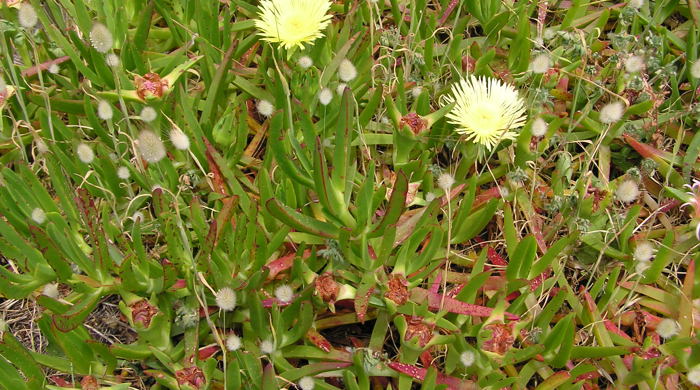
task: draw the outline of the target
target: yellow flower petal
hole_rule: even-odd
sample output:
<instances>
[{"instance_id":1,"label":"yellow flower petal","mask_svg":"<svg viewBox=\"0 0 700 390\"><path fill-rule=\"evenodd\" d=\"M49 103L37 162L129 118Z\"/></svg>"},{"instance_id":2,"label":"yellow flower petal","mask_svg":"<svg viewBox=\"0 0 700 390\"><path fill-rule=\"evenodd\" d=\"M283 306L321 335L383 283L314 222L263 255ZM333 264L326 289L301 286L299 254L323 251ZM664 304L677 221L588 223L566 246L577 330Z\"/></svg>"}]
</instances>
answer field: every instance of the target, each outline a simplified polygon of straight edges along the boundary
<instances>
[{"instance_id":1,"label":"yellow flower petal","mask_svg":"<svg viewBox=\"0 0 700 390\"><path fill-rule=\"evenodd\" d=\"M311 43L316 39L324 36L322 32L330 22L332 16L327 14L332 2L325 0L263 0L260 4L260 18L254 22L263 40L279 43L288 50L294 47L303 48L304 44Z\"/></svg>"}]
</instances>

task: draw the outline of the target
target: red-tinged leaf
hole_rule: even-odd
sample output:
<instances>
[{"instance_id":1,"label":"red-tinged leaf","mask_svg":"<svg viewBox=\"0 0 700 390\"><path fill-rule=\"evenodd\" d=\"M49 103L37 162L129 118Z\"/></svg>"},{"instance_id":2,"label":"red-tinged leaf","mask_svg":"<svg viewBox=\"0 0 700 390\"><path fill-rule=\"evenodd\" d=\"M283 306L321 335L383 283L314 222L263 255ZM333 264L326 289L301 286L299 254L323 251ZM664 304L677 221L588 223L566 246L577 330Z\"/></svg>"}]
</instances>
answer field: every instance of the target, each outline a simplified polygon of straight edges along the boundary
<instances>
[{"instance_id":1,"label":"red-tinged leaf","mask_svg":"<svg viewBox=\"0 0 700 390\"><path fill-rule=\"evenodd\" d=\"M327 353L331 351L332 346L326 338L316 331L310 328L306 335L307 339L313 344L322 350Z\"/></svg>"},{"instance_id":2,"label":"red-tinged leaf","mask_svg":"<svg viewBox=\"0 0 700 390\"><path fill-rule=\"evenodd\" d=\"M178 384L182 385L187 384L192 386L197 389L201 388L206 384L206 379L204 373L200 368L196 366L192 366L179 370L175 372L175 376Z\"/></svg>"},{"instance_id":3,"label":"red-tinged leaf","mask_svg":"<svg viewBox=\"0 0 700 390\"><path fill-rule=\"evenodd\" d=\"M52 375L47 378L51 381L57 386L64 387L74 387L72 383L67 381L58 375Z\"/></svg>"},{"instance_id":4,"label":"red-tinged leaf","mask_svg":"<svg viewBox=\"0 0 700 390\"><path fill-rule=\"evenodd\" d=\"M442 277L443 273L438 271L437 276L431 285L429 291L436 294L439 293L439 289L442 283Z\"/></svg>"},{"instance_id":5,"label":"red-tinged leaf","mask_svg":"<svg viewBox=\"0 0 700 390\"><path fill-rule=\"evenodd\" d=\"M491 247L489 246L487 249L487 257L492 264L498 266L506 266L508 265L508 261L507 261Z\"/></svg>"},{"instance_id":6,"label":"red-tinged leaf","mask_svg":"<svg viewBox=\"0 0 700 390\"><path fill-rule=\"evenodd\" d=\"M358 319L363 324L365 319L369 303L369 299L375 289L374 283L373 281L365 283L364 280L358 288L354 301L354 307L356 315Z\"/></svg>"},{"instance_id":7,"label":"red-tinged leaf","mask_svg":"<svg viewBox=\"0 0 700 390\"><path fill-rule=\"evenodd\" d=\"M290 305L292 301L285 302L280 300L276 298L269 298L261 301L263 307L267 308L271 308L276 303L278 307L282 307Z\"/></svg>"},{"instance_id":8,"label":"red-tinged leaf","mask_svg":"<svg viewBox=\"0 0 700 390\"><path fill-rule=\"evenodd\" d=\"M433 357L430 351L431 350L426 350L421 353L419 357L421 362L424 367L430 367L433 360Z\"/></svg>"},{"instance_id":9,"label":"red-tinged leaf","mask_svg":"<svg viewBox=\"0 0 700 390\"><path fill-rule=\"evenodd\" d=\"M646 144L640 142L630 135L626 133L623 136L626 142L642 156L642 157L647 158L660 157L662 156L662 152L655 148Z\"/></svg>"},{"instance_id":10,"label":"red-tinged leaf","mask_svg":"<svg viewBox=\"0 0 700 390\"><path fill-rule=\"evenodd\" d=\"M499 198L502 196L498 187L492 187L492 188L485 190L475 197L472 207L472 209L478 208L481 205L486 203L492 199Z\"/></svg>"},{"instance_id":11,"label":"red-tinged leaf","mask_svg":"<svg viewBox=\"0 0 700 390\"><path fill-rule=\"evenodd\" d=\"M219 310L218 307L214 306L208 306L207 309L207 314L211 315ZM203 308L201 306L199 309L199 317L202 318L206 317L206 315Z\"/></svg>"},{"instance_id":12,"label":"red-tinged leaf","mask_svg":"<svg viewBox=\"0 0 700 390\"><path fill-rule=\"evenodd\" d=\"M187 284L186 285L186 280L182 279L178 279L170 288L170 291L175 291L184 288L186 288Z\"/></svg>"},{"instance_id":13,"label":"red-tinged leaf","mask_svg":"<svg viewBox=\"0 0 700 390\"><path fill-rule=\"evenodd\" d=\"M218 193L227 196L225 180L217 163L214 156L216 153L216 151L209 141L205 138L203 138L205 144L206 150L206 156L212 175L212 182L214 187L213 189Z\"/></svg>"},{"instance_id":14,"label":"red-tinged leaf","mask_svg":"<svg viewBox=\"0 0 700 390\"><path fill-rule=\"evenodd\" d=\"M545 390L556 389L558 388L570 379L571 375L568 371L560 371L550 376L542 383L535 390Z\"/></svg>"},{"instance_id":15,"label":"red-tinged leaf","mask_svg":"<svg viewBox=\"0 0 700 390\"><path fill-rule=\"evenodd\" d=\"M221 349L219 347L218 345L211 345L204 347L200 348L198 352L198 356L199 360L205 360L212 356Z\"/></svg>"},{"instance_id":16,"label":"red-tinged leaf","mask_svg":"<svg viewBox=\"0 0 700 390\"><path fill-rule=\"evenodd\" d=\"M265 267L269 269L267 280L273 280L279 273L283 272L292 267L294 260L296 257L296 253L292 253L278 258L265 265ZM311 250L307 248L302 255L302 259L308 259L311 254Z\"/></svg>"},{"instance_id":17,"label":"red-tinged leaf","mask_svg":"<svg viewBox=\"0 0 700 390\"><path fill-rule=\"evenodd\" d=\"M606 330L623 338L632 341L632 338L626 333L620 329L619 328L615 323L609 320L604 320L604 325L606 329Z\"/></svg>"},{"instance_id":18,"label":"red-tinged leaf","mask_svg":"<svg viewBox=\"0 0 700 390\"><path fill-rule=\"evenodd\" d=\"M427 369L408 364L397 362L389 362L388 367L398 372L409 376L417 380L422 381L424 380L427 372ZM476 389L476 387L473 382L465 380L464 381L454 377L438 372L436 383L439 384L447 385L449 389L461 390Z\"/></svg>"},{"instance_id":19,"label":"red-tinged leaf","mask_svg":"<svg viewBox=\"0 0 700 390\"><path fill-rule=\"evenodd\" d=\"M461 291L465 286L465 284L461 284L459 285L450 291L448 292L446 296L450 298L455 298Z\"/></svg>"},{"instance_id":20,"label":"red-tinged leaf","mask_svg":"<svg viewBox=\"0 0 700 390\"><path fill-rule=\"evenodd\" d=\"M411 297L413 301L420 304L426 300L428 301L429 308L432 310L446 310L452 313L469 315L479 317L489 317L493 310L492 308L463 302L457 300L440 294L434 294L422 288L414 288L412 291ZM510 320L519 320L520 317L512 313L504 312L506 318Z\"/></svg>"},{"instance_id":21,"label":"red-tinged leaf","mask_svg":"<svg viewBox=\"0 0 700 390\"><path fill-rule=\"evenodd\" d=\"M535 291L549 276L550 272L551 271L547 270L536 277L530 281L530 289L531 291Z\"/></svg>"}]
</instances>

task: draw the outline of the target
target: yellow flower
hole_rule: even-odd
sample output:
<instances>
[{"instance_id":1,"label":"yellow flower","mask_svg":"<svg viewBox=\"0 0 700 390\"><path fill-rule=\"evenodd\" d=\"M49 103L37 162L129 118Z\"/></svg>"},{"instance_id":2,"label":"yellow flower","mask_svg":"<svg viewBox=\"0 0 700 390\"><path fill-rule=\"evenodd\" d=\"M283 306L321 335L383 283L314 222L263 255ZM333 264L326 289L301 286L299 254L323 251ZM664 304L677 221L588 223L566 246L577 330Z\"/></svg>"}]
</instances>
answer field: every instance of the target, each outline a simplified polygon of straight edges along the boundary
<instances>
[{"instance_id":1,"label":"yellow flower","mask_svg":"<svg viewBox=\"0 0 700 390\"><path fill-rule=\"evenodd\" d=\"M296 47L303 48L304 43L310 43L323 36L322 32L330 22L332 16L327 14L332 2L326 0L262 0L260 4L260 18L254 22L263 40L281 43L287 50Z\"/></svg>"},{"instance_id":2,"label":"yellow flower","mask_svg":"<svg viewBox=\"0 0 700 390\"><path fill-rule=\"evenodd\" d=\"M524 126L526 121L524 101L520 98L514 87L494 78L476 77L472 76L468 79L463 79L452 86L452 96L446 96L445 100L449 103L455 103L454 107L446 116L451 123L457 126L456 132L463 135L468 139L485 146L490 150L503 139L514 139L517 133L510 130Z\"/></svg>"}]
</instances>

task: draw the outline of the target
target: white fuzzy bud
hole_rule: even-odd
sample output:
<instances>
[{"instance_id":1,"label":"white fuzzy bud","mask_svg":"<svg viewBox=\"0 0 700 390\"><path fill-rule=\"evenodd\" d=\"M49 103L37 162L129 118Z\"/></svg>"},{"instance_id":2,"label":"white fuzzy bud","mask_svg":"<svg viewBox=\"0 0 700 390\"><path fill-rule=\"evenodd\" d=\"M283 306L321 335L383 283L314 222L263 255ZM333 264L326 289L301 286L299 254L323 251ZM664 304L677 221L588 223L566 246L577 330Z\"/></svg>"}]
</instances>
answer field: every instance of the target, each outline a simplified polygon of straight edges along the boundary
<instances>
[{"instance_id":1,"label":"white fuzzy bud","mask_svg":"<svg viewBox=\"0 0 700 390\"><path fill-rule=\"evenodd\" d=\"M277 299L282 302L287 303L292 301L294 297L294 292L292 288L288 285L285 284L280 286L275 289L274 294Z\"/></svg>"},{"instance_id":2,"label":"white fuzzy bud","mask_svg":"<svg viewBox=\"0 0 700 390\"><path fill-rule=\"evenodd\" d=\"M644 62L644 58L640 56L636 55L632 55L627 58L624 63L625 69L627 73L635 73L639 72L643 69L645 64Z\"/></svg>"},{"instance_id":3,"label":"white fuzzy bud","mask_svg":"<svg viewBox=\"0 0 700 390\"><path fill-rule=\"evenodd\" d=\"M111 67L115 68L120 66L120 60L119 56L113 53L108 53L105 57L105 61L108 66Z\"/></svg>"},{"instance_id":4,"label":"white fuzzy bud","mask_svg":"<svg viewBox=\"0 0 700 390\"><path fill-rule=\"evenodd\" d=\"M421 94L423 90L422 87L418 86L415 87L411 89L411 94L414 99L417 99Z\"/></svg>"},{"instance_id":5,"label":"white fuzzy bud","mask_svg":"<svg viewBox=\"0 0 700 390\"><path fill-rule=\"evenodd\" d=\"M530 69L534 73L538 74L542 74L548 71L551 66L551 60L550 56L546 53L541 53L534 57L531 63Z\"/></svg>"},{"instance_id":6,"label":"white fuzzy bud","mask_svg":"<svg viewBox=\"0 0 700 390\"><path fill-rule=\"evenodd\" d=\"M465 367L469 367L474 364L476 357L473 351L464 351L460 356L460 361Z\"/></svg>"},{"instance_id":7,"label":"white fuzzy bud","mask_svg":"<svg viewBox=\"0 0 700 390\"><path fill-rule=\"evenodd\" d=\"M643 275L647 269L651 268L651 262L649 261L637 261L635 265L635 272L640 275Z\"/></svg>"},{"instance_id":8,"label":"white fuzzy bud","mask_svg":"<svg viewBox=\"0 0 700 390\"><path fill-rule=\"evenodd\" d=\"M696 60L691 66L690 69L690 73L692 77L696 79L700 79L700 60Z\"/></svg>"},{"instance_id":9,"label":"white fuzzy bud","mask_svg":"<svg viewBox=\"0 0 700 390\"><path fill-rule=\"evenodd\" d=\"M48 69L48 72L52 74L58 74L60 71L60 67L58 64L54 63L50 65Z\"/></svg>"},{"instance_id":10,"label":"white fuzzy bud","mask_svg":"<svg viewBox=\"0 0 700 390\"><path fill-rule=\"evenodd\" d=\"M332 101L333 95L332 91L328 88L324 88L319 92L318 97L319 101L323 106L327 105Z\"/></svg>"},{"instance_id":11,"label":"white fuzzy bud","mask_svg":"<svg viewBox=\"0 0 700 390\"><path fill-rule=\"evenodd\" d=\"M263 116L266 117L270 117L274 112L275 108L273 104L267 100L258 100L256 107L258 112Z\"/></svg>"},{"instance_id":12,"label":"white fuzzy bud","mask_svg":"<svg viewBox=\"0 0 700 390\"><path fill-rule=\"evenodd\" d=\"M621 102L617 101L608 104L602 107L600 111L600 121L606 124L610 124L619 121L622 117L625 111L625 105Z\"/></svg>"},{"instance_id":13,"label":"white fuzzy bud","mask_svg":"<svg viewBox=\"0 0 700 390\"><path fill-rule=\"evenodd\" d=\"M112 107L108 102L104 100L100 100L97 107L97 113L99 118L106 121L112 119L113 117L113 111Z\"/></svg>"},{"instance_id":14,"label":"white fuzzy bud","mask_svg":"<svg viewBox=\"0 0 700 390\"><path fill-rule=\"evenodd\" d=\"M354 65L348 59L344 59L339 63L338 74L340 79L344 82L349 82L357 77L357 71Z\"/></svg>"},{"instance_id":15,"label":"white fuzzy bud","mask_svg":"<svg viewBox=\"0 0 700 390\"><path fill-rule=\"evenodd\" d=\"M268 354L268 355L273 353L275 349L273 342L268 340L261 341L260 348L260 349L263 354Z\"/></svg>"},{"instance_id":16,"label":"white fuzzy bud","mask_svg":"<svg viewBox=\"0 0 700 390\"><path fill-rule=\"evenodd\" d=\"M43 224L46 220L46 215L43 209L39 208L34 208L32 211L31 216L32 220L37 224Z\"/></svg>"},{"instance_id":17,"label":"white fuzzy bud","mask_svg":"<svg viewBox=\"0 0 700 390\"><path fill-rule=\"evenodd\" d=\"M665 339L671 338L677 335L680 330L680 326L677 321L669 318L665 318L657 324L656 331L658 335Z\"/></svg>"},{"instance_id":18,"label":"white fuzzy bud","mask_svg":"<svg viewBox=\"0 0 700 390\"><path fill-rule=\"evenodd\" d=\"M224 287L216 292L215 297L216 303L218 307L222 310L227 311L231 311L235 308L236 304L236 294L234 290L229 287Z\"/></svg>"},{"instance_id":19,"label":"white fuzzy bud","mask_svg":"<svg viewBox=\"0 0 700 390\"><path fill-rule=\"evenodd\" d=\"M298 59L298 64L301 68L306 69L311 68L309 67L313 66L313 60L308 56L303 56Z\"/></svg>"},{"instance_id":20,"label":"white fuzzy bud","mask_svg":"<svg viewBox=\"0 0 700 390\"><path fill-rule=\"evenodd\" d=\"M181 150L188 150L190 146L190 141L187 135L181 130L177 128L173 128L170 133L170 139L175 148Z\"/></svg>"},{"instance_id":21,"label":"white fuzzy bud","mask_svg":"<svg viewBox=\"0 0 700 390\"><path fill-rule=\"evenodd\" d=\"M95 156L93 149L87 144L85 143L80 143L77 147L76 152L81 162L88 164L90 163L94 160Z\"/></svg>"},{"instance_id":22,"label":"white fuzzy bud","mask_svg":"<svg viewBox=\"0 0 700 390\"><path fill-rule=\"evenodd\" d=\"M134 212L131 218L134 222L138 222L141 223L145 221L145 217L143 213L139 211L135 211L137 212Z\"/></svg>"},{"instance_id":23,"label":"white fuzzy bud","mask_svg":"<svg viewBox=\"0 0 700 390\"><path fill-rule=\"evenodd\" d=\"M451 175L448 173L443 173L438 177L437 182L439 188L445 191L449 191L451 189L455 182L455 178Z\"/></svg>"},{"instance_id":24,"label":"white fuzzy bud","mask_svg":"<svg viewBox=\"0 0 700 390\"><path fill-rule=\"evenodd\" d=\"M700 365L696 365L688 371L687 376L688 381L697 386L700 386Z\"/></svg>"},{"instance_id":25,"label":"white fuzzy bud","mask_svg":"<svg viewBox=\"0 0 700 390\"><path fill-rule=\"evenodd\" d=\"M90 38L92 45L98 52L102 53L106 53L112 48L113 44L113 37L111 33L108 28L104 25L100 23L95 23L90 33Z\"/></svg>"},{"instance_id":26,"label":"white fuzzy bud","mask_svg":"<svg viewBox=\"0 0 700 390\"><path fill-rule=\"evenodd\" d=\"M157 117L158 115L157 111L153 108L149 106L144 106L146 107L143 107L139 115L142 120L146 122L150 122L154 121Z\"/></svg>"},{"instance_id":27,"label":"white fuzzy bud","mask_svg":"<svg viewBox=\"0 0 700 390\"><path fill-rule=\"evenodd\" d=\"M42 290L42 294L51 298L56 299L59 297L59 293L58 284L56 283L49 283L44 286Z\"/></svg>"},{"instance_id":28,"label":"white fuzzy bud","mask_svg":"<svg viewBox=\"0 0 700 390\"><path fill-rule=\"evenodd\" d=\"M38 17L34 8L29 2L23 2L19 4L18 15L18 19L21 26L27 29L33 28L38 22Z\"/></svg>"},{"instance_id":29,"label":"white fuzzy bud","mask_svg":"<svg viewBox=\"0 0 700 390\"><path fill-rule=\"evenodd\" d=\"M626 203L630 203L635 201L639 197L640 193L639 186L634 180L628 179L618 184L616 191L616 196L619 201Z\"/></svg>"},{"instance_id":30,"label":"white fuzzy bud","mask_svg":"<svg viewBox=\"0 0 700 390\"><path fill-rule=\"evenodd\" d=\"M644 4L644 0L630 0L628 3L628 5L632 8L636 9L640 9L643 5Z\"/></svg>"},{"instance_id":31,"label":"white fuzzy bud","mask_svg":"<svg viewBox=\"0 0 700 390\"><path fill-rule=\"evenodd\" d=\"M298 387L302 390L313 390L315 386L315 382L314 382L313 378L306 376L301 378L298 382Z\"/></svg>"},{"instance_id":32,"label":"white fuzzy bud","mask_svg":"<svg viewBox=\"0 0 700 390\"><path fill-rule=\"evenodd\" d=\"M45 153L47 153L49 149L48 148L47 144L41 139L37 139L36 142L36 147L38 152L42 154Z\"/></svg>"},{"instance_id":33,"label":"white fuzzy bud","mask_svg":"<svg viewBox=\"0 0 700 390\"><path fill-rule=\"evenodd\" d=\"M648 241L644 241L638 243L634 250L633 255L634 260L639 261L647 261L651 260L654 255L655 251L653 244Z\"/></svg>"},{"instance_id":34,"label":"white fuzzy bud","mask_svg":"<svg viewBox=\"0 0 700 390\"><path fill-rule=\"evenodd\" d=\"M130 171L127 167L123 166L120 166L117 170L117 175L119 179L125 180L129 178L130 176Z\"/></svg>"},{"instance_id":35,"label":"white fuzzy bud","mask_svg":"<svg viewBox=\"0 0 700 390\"><path fill-rule=\"evenodd\" d=\"M165 148L159 136L149 130L143 130L138 137L138 144L141 155L148 163L156 163L166 156Z\"/></svg>"},{"instance_id":36,"label":"white fuzzy bud","mask_svg":"<svg viewBox=\"0 0 700 390\"><path fill-rule=\"evenodd\" d=\"M532 125L531 128L531 132L533 136L538 137L543 137L547 132L548 128L548 124L540 117L539 117L534 120Z\"/></svg>"},{"instance_id":37,"label":"white fuzzy bud","mask_svg":"<svg viewBox=\"0 0 700 390\"><path fill-rule=\"evenodd\" d=\"M242 344L240 337L234 334L232 334L227 337L226 342L226 348L230 351L232 352L237 350L241 348Z\"/></svg>"}]
</instances>

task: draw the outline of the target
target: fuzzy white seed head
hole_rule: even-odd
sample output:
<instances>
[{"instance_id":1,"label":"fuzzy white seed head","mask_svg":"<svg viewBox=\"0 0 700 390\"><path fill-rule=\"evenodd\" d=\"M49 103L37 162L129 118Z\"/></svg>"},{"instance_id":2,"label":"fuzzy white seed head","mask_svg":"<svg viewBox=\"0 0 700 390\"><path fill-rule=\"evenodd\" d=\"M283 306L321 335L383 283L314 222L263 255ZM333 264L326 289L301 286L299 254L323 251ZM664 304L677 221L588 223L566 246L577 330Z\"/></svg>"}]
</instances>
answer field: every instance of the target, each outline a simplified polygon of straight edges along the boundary
<instances>
[{"instance_id":1,"label":"fuzzy white seed head","mask_svg":"<svg viewBox=\"0 0 700 390\"><path fill-rule=\"evenodd\" d=\"M639 197L640 193L639 186L634 180L628 179L619 184L615 193L618 200L624 203L630 203L635 201Z\"/></svg>"},{"instance_id":2,"label":"fuzzy white seed head","mask_svg":"<svg viewBox=\"0 0 700 390\"><path fill-rule=\"evenodd\" d=\"M426 202L432 202L436 197L436 195L432 193L427 193L425 197Z\"/></svg>"},{"instance_id":3,"label":"fuzzy white seed head","mask_svg":"<svg viewBox=\"0 0 700 390\"><path fill-rule=\"evenodd\" d=\"M700 60L696 60L692 65L690 68L690 73L692 77L696 79L700 79Z\"/></svg>"},{"instance_id":4,"label":"fuzzy white seed head","mask_svg":"<svg viewBox=\"0 0 700 390\"><path fill-rule=\"evenodd\" d=\"M105 56L105 61L108 66L111 67L115 68L120 66L120 60L119 56L113 53L110 53Z\"/></svg>"},{"instance_id":5,"label":"fuzzy white seed head","mask_svg":"<svg viewBox=\"0 0 700 390\"><path fill-rule=\"evenodd\" d=\"M285 284L280 286L275 289L274 294L277 299L282 302L287 303L292 301L294 297L294 292L292 288L288 285Z\"/></svg>"},{"instance_id":6,"label":"fuzzy white seed head","mask_svg":"<svg viewBox=\"0 0 700 390\"><path fill-rule=\"evenodd\" d=\"M654 255L655 251L656 251L652 243L648 241L642 241L644 242L639 242L634 250L633 255L634 260L639 261L650 261Z\"/></svg>"},{"instance_id":7,"label":"fuzzy white seed head","mask_svg":"<svg viewBox=\"0 0 700 390\"><path fill-rule=\"evenodd\" d=\"M306 69L311 68L309 67L313 66L313 60L308 56L303 56L298 59L298 64L301 68Z\"/></svg>"},{"instance_id":8,"label":"fuzzy white seed head","mask_svg":"<svg viewBox=\"0 0 700 390\"><path fill-rule=\"evenodd\" d=\"M181 130L177 128L173 128L170 133L170 139L175 148L181 150L188 150L190 146L190 141L187 135Z\"/></svg>"},{"instance_id":9,"label":"fuzzy white seed head","mask_svg":"<svg viewBox=\"0 0 700 390\"><path fill-rule=\"evenodd\" d=\"M49 283L44 286L42 290L42 294L51 298L56 299L58 298L59 294L58 284L56 283Z\"/></svg>"},{"instance_id":10,"label":"fuzzy white seed head","mask_svg":"<svg viewBox=\"0 0 700 390\"><path fill-rule=\"evenodd\" d=\"M34 208L31 213L31 217L34 222L38 224L43 224L46 220L46 215L43 209L39 208Z\"/></svg>"},{"instance_id":11,"label":"fuzzy white seed head","mask_svg":"<svg viewBox=\"0 0 700 390\"><path fill-rule=\"evenodd\" d=\"M273 353L275 349L273 342L268 340L261 341L260 348L260 349L263 354L268 354L268 355Z\"/></svg>"},{"instance_id":12,"label":"fuzzy white seed head","mask_svg":"<svg viewBox=\"0 0 700 390\"><path fill-rule=\"evenodd\" d=\"M651 262L649 261L637 261L635 265L635 272L640 275L644 275L645 271L651 267Z\"/></svg>"},{"instance_id":13,"label":"fuzzy white seed head","mask_svg":"<svg viewBox=\"0 0 700 390\"><path fill-rule=\"evenodd\" d=\"M548 71L551 66L551 60L550 56L546 53L541 53L534 57L531 63L530 67L532 72L538 74L542 74Z\"/></svg>"},{"instance_id":14,"label":"fuzzy white seed head","mask_svg":"<svg viewBox=\"0 0 700 390\"><path fill-rule=\"evenodd\" d=\"M319 92L318 97L319 101L323 106L327 105L332 101L333 97L333 92L328 88L324 88Z\"/></svg>"},{"instance_id":15,"label":"fuzzy white seed head","mask_svg":"<svg viewBox=\"0 0 700 390\"><path fill-rule=\"evenodd\" d=\"M354 65L347 59L343 59L340 63L338 70L338 74L340 79L344 82L349 82L357 77L357 71Z\"/></svg>"},{"instance_id":16,"label":"fuzzy white seed head","mask_svg":"<svg viewBox=\"0 0 700 390\"><path fill-rule=\"evenodd\" d=\"M469 367L474 364L476 357L473 351L464 351L460 356L460 361L465 367Z\"/></svg>"},{"instance_id":17,"label":"fuzzy white seed head","mask_svg":"<svg viewBox=\"0 0 700 390\"><path fill-rule=\"evenodd\" d=\"M455 182L455 178L451 175L448 173L443 173L438 177L437 182L439 188L445 191L449 191L452 186L453 186Z\"/></svg>"},{"instance_id":18,"label":"fuzzy white seed head","mask_svg":"<svg viewBox=\"0 0 700 390\"><path fill-rule=\"evenodd\" d=\"M609 124L619 121L622 117L625 111L625 105L621 102L617 101L608 104L602 107L599 116L602 123Z\"/></svg>"},{"instance_id":19,"label":"fuzzy white seed head","mask_svg":"<svg viewBox=\"0 0 700 390\"><path fill-rule=\"evenodd\" d=\"M347 86L348 85L344 83L340 83L337 87L336 89L336 93L341 96L342 96Z\"/></svg>"},{"instance_id":20,"label":"fuzzy white seed head","mask_svg":"<svg viewBox=\"0 0 700 390\"><path fill-rule=\"evenodd\" d=\"M234 290L229 287L224 287L216 292L215 297L216 303L218 307L222 310L227 311L231 311L235 308L236 304L236 294Z\"/></svg>"},{"instance_id":21,"label":"fuzzy white seed head","mask_svg":"<svg viewBox=\"0 0 700 390\"><path fill-rule=\"evenodd\" d=\"M421 94L423 90L422 87L418 86L415 87L411 89L411 94L414 99L417 99Z\"/></svg>"},{"instance_id":22,"label":"fuzzy white seed head","mask_svg":"<svg viewBox=\"0 0 700 390\"><path fill-rule=\"evenodd\" d=\"M88 164L90 163L94 160L95 156L93 149L87 144L85 143L80 143L77 147L76 152L81 162Z\"/></svg>"},{"instance_id":23,"label":"fuzzy white seed head","mask_svg":"<svg viewBox=\"0 0 700 390\"><path fill-rule=\"evenodd\" d=\"M645 64L643 56L636 55L632 55L627 58L624 63L625 69L627 73L637 73L643 70Z\"/></svg>"},{"instance_id":24,"label":"fuzzy white seed head","mask_svg":"<svg viewBox=\"0 0 700 390\"><path fill-rule=\"evenodd\" d=\"M678 334L680 330L680 326L677 321L669 318L664 318L666 319L661 320L657 326L656 331L658 335L665 339L671 338Z\"/></svg>"},{"instance_id":25,"label":"fuzzy white seed head","mask_svg":"<svg viewBox=\"0 0 700 390\"><path fill-rule=\"evenodd\" d=\"M234 334L232 334L227 337L226 342L226 348L230 351L232 352L237 350L241 348L242 344L240 337Z\"/></svg>"},{"instance_id":26,"label":"fuzzy white seed head","mask_svg":"<svg viewBox=\"0 0 700 390\"><path fill-rule=\"evenodd\" d=\"M34 8L29 2L24 2L19 5L18 14L18 19L21 26L27 29L31 29L36 25L38 21L38 17Z\"/></svg>"},{"instance_id":27,"label":"fuzzy white seed head","mask_svg":"<svg viewBox=\"0 0 700 390\"><path fill-rule=\"evenodd\" d=\"M138 137L138 144L141 155L148 163L156 163L166 156L165 148L159 136L149 130L143 130Z\"/></svg>"},{"instance_id":28,"label":"fuzzy white seed head","mask_svg":"<svg viewBox=\"0 0 700 390\"><path fill-rule=\"evenodd\" d=\"M274 105L272 103L267 100L258 100L256 107L258 112L265 117L269 117L274 113L275 109Z\"/></svg>"},{"instance_id":29,"label":"fuzzy white seed head","mask_svg":"<svg viewBox=\"0 0 700 390\"><path fill-rule=\"evenodd\" d=\"M134 213L131 218L134 222L137 222L141 223L145 221L145 217L143 213L139 211L134 212Z\"/></svg>"},{"instance_id":30,"label":"fuzzy white seed head","mask_svg":"<svg viewBox=\"0 0 700 390\"><path fill-rule=\"evenodd\" d=\"M315 386L315 383L312 377L311 377L306 376L301 378L298 382L298 387L302 390L313 390Z\"/></svg>"},{"instance_id":31,"label":"fuzzy white seed head","mask_svg":"<svg viewBox=\"0 0 700 390\"><path fill-rule=\"evenodd\" d=\"M143 107L139 115L142 120L146 122L150 122L154 121L157 117L158 115L157 111L153 108L149 106L144 106L146 107Z\"/></svg>"},{"instance_id":32,"label":"fuzzy white seed head","mask_svg":"<svg viewBox=\"0 0 700 390\"><path fill-rule=\"evenodd\" d=\"M38 152L42 154L47 153L49 149L48 148L47 144L41 139L37 139L36 142L36 147Z\"/></svg>"},{"instance_id":33,"label":"fuzzy white seed head","mask_svg":"<svg viewBox=\"0 0 700 390\"><path fill-rule=\"evenodd\" d=\"M628 3L628 5L632 8L636 9L640 9L643 5L644 4L644 0L630 0Z\"/></svg>"},{"instance_id":34,"label":"fuzzy white seed head","mask_svg":"<svg viewBox=\"0 0 700 390\"><path fill-rule=\"evenodd\" d=\"M111 33L108 28L104 25L100 23L95 23L90 33L90 38L92 45L98 52L102 53L106 53L112 48L113 44L113 37Z\"/></svg>"},{"instance_id":35,"label":"fuzzy white seed head","mask_svg":"<svg viewBox=\"0 0 700 390\"><path fill-rule=\"evenodd\" d=\"M687 379L693 384L697 386L700 386L700 365L696 365L696 366L690 369L687 374Z\"/></svg>"},{"instance_id":36,"label":"fuzzy white seed head","mask_svg":"<svg viewBox=\"0 0 700 390\"><path fill-rule=\"evenodd\" d=\"M123 166L120 166L117 170L117 177L123 180L127 180L130 176L130 171L127 167Z\"/></svg>"},{"instance_id":37,"label":"fuzzy white seed head","mask_svg":"<svg viewBox=\"0 0 700 390\"><path fill-rule=\"evenodd\" d=\"M60 67L58 64L54 63L50 65L48 69L48 72L52 74L58 74L60 71Z\"/></svg>"},{"instance_id":38,"label":"fuzzy white seed head","mask_svg":"<svg viewBox=\"0 0 700 390\"><path fill-rule=\"evenodd\" d=\"M112 119L113 115L113 111L112 107L108 102L104 100L100 100L97 107L97 113L99 118L106 121Z\"/></svg>"},{"instance_id":39,"label":"fuzzy white seed head","mask_svg":"<svg viewBox=\"0 0 700 390\"><path fill-rule=\"evenodd\" d=\"M541 117L537 117L534 121L531 127L531 132L533 136L538 137L543 137L547 132L548 128L548 124Z\"/></svg>"}]
</instances>

